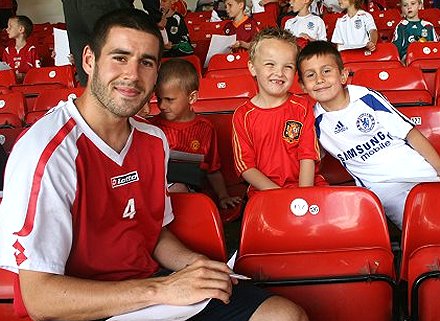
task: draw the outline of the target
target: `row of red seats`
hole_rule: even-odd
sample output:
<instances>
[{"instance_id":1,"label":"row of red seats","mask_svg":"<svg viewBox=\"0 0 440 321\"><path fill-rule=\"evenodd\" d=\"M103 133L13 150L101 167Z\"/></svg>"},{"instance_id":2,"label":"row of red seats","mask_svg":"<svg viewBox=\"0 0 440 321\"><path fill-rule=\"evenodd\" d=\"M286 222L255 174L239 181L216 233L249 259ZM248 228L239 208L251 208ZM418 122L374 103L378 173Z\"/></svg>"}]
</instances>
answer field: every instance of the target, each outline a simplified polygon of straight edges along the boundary
<instances>
[{"instance_id":1,"label":"row of red seats","mask_svg":"<svg viewBox=\"0 0 440 321\"><path fill-rule=\"evenodd\" d=\"M253 282L296 302L304 308L311 320L320 321L331 319L336 321L357 320L387 321L399 318L397 305L404 300L396 290L397 284L408 284L408 294L409 309L403 313L419 321L436 320L440 312L440 306L435 303L440 289L438 265L438 257L440 253L440 216L436 214L437 196L440 192L440 183L423 183L412 190L406 203L402 238L403 250L400 272L397 278L393 263L394 257L390 244L386 220L380 201L372 192L360 187L317 187L266 191L256 195L247 204L244 214L239 248L234 270L251 277ZM205 195L193 193L171 194L175 218L169 227L185 245L216 260L226 261L226 247L222 223L216 205ZM12 310L12 300L16 275L0 270L0 316L5 320L17 320ZM194 229L201 233L193 233Z\"/></svg>"}]
</instances>

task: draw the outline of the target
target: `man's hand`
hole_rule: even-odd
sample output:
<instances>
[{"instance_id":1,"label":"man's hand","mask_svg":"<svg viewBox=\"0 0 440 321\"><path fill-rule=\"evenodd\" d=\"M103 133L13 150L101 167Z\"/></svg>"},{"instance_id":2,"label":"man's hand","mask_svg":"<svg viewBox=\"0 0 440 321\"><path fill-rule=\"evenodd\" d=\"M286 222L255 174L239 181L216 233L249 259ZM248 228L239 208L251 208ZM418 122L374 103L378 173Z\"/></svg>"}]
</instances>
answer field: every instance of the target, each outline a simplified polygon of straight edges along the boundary
<instances>
[{"instance_id":1,"label":"man's hand","mask_svg":"<svg viewBox=\"0 0 440 321\"><path fill-rule=\"evenodd\" d=\"M205 257L200 257L191 264L181 270L163 278L162 285L158 295L163 296L159 301L175 305L187 305L199 302L205 299L210 298L218 299L227 304L232 293L232 283L237 283L237 280L231 279L229 275L234 272L224 263L210 260Z\"/></svg>"}]
</instances>

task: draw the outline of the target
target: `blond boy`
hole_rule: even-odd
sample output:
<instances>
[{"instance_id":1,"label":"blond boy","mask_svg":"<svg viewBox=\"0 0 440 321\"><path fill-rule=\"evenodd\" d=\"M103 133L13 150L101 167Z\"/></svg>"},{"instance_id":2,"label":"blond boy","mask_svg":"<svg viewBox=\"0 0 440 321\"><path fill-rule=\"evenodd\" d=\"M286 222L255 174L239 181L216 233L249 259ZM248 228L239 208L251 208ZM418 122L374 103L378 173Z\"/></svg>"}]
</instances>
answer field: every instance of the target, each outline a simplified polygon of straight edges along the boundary
<instances>
[{"instance_id":1,"label":"blond boy","mask_svg":"<svg viewBox=\"0 0 440 321\"><path fill-rule=\"evenodd\" d=\"M249 70L258 83L259 93L254 97L235 111L233 118L233 139L235 163L238 172L250 185L249 196L255 191L285 187L309 186L326 184L322 176L317 173L316 163L320 158L317 140L314 128L314 119L312 106L307 99L291 94L289 90L293 82L296 69L295 63L298 50L294 37L287 31L276 28L263 29L255 38L249 50L250 55Z\"/></svg>"},{"instance_id":2,"label":"blond boy","mask_svg":"<svg viewBox=\"0 0 440 321\"><path fill-rule=\"evenodd\" d=\"M401 0L401 8L404 19L400 21L396 27L392 41L397 47L402 60L406 59L407 48L411 42L438 41L438 37L434 29L434 27L430 22L420 19L418 14L423 4L421 0Z\"/></svg>"}]
</instances>

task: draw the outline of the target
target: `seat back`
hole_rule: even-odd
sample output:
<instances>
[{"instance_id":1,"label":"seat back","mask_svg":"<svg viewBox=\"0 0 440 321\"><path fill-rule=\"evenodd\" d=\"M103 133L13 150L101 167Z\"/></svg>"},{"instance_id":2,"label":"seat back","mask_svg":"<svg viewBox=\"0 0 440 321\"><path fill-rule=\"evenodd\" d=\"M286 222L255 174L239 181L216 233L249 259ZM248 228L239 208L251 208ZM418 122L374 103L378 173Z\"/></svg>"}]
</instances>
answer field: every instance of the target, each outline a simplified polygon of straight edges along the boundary
<instances>
[{"instance_id":1,"label":"seat back","mask_svg":"<svg viewBox=\"0 0 440 321\"><path fill-rule=\"evenodd\" d=\"M16 78L15 73L13 69L9 69L7 70L1 70L0 73L0 86L3 87L9 88L11 86L16 84Z\"/></svg>"},{"instance_id":2,"label":"seat back","mask_svg":"<svg viewBox=\"0 0 440 321\"><path fill-rule=\"evenodd\" d=\"M438 153L440 153L440 106L424 106L422 107L409 107L399 108L400 113L401 112L409 118L415 123L416 127L431 143Z\"/></svg>"},{"instance_id":3,"label":"seat back","mask_svg":"<svg viewBox=\"0 0 440 321\"><path fill-rule=\"evenodd\" d=\"M439 43L435 42L414 42L409 44L407 51L406 61L406 65L420 68L422 71L430 92L434 94L436 87L435 79L436 73L440 66L440 47Z\"/></svg>"},{"instance_id":4,"label":"seat back","mask_svg":"<svg viewBox=\"0 0 440 321\"><path fill-rule=\"evenodd\" d=\"M378 91L385 95L390 102L397 107L402 106L414 106L433 105L433 98L429 91L421 70L415 67L400 67L398 68L385 68L365 69L359 70L353 75L352 84L368 87Z\"/></svg>"},{"instance_id":5,"label":"seat back","mask_svg":"<svg viewBox=\"0 0 440 321\"><path fill-rule=\"evenodd\" d=\"M17 116L20 120L24 120L25 110L25 103L24 96L20 93L18 93L14 92L16 93L12 93L4 94L0 95L0 114L7 113L13 114Z\"/></svg>"},{"instance_id":6,"label":"seat back","mask_svg":"<svg viewBox=\"0 0 440 321\"><path fill-rule=\"evenodd\" d=\"M392 312L392 288L388 282L374 282L374 275L382 275L390 283L394 276L393 262L385 216L379 200L371 191L358 187L329 187L317 187L273 190L260 192L251 197L245 209L242 226L241 240L235 270L249 276L258 283L265 284L273 291L289 298L301 305L309 315L310 320L328 320L330 314L332 320L390 320ZM368 281L361 276L372 278Z\"/></svg>"},{"instance_id":7,"label":"seat back","mask_svg":"<svg viewBox=\"0 0 440 321\"><path fill-rule=\"evenodd\" d=\"M439 274L440 240L440 217L438 196L440 192L440 183L422 183L414 187L408 195L405 206L402 236L402 261L401 265L400 280L408 280L408 301L411 308L410 313L414 320L426 321L429 320L436 320L440 314L440 307L438 304L438 294L440 290ZM433 275L433 279L425 277L430 274Z\"/></svg>"},{"instance_id":8,"label":"seat back","mask_svg":"<svg viewBox=\"0 0 440 321\"><path fill-rule=\"evenodd\" d=\"M56 66L37 68L33 68L28 71L25 76L23 83L25 85L48 84L52 83L61 84L67 87L73 88L75 84L73 71L72 66L68 65L64 66Z\"/></svg>"},{"instance_id":9,"label":"seat back","mask_svg":"<svg viewBox=\"0 0 440 321\"><path fill-rule=\"evenodd\" d=\"M322 17L323 20L325 24L327 36L327 39L330 41L332 37L336 23L337 19L343 16L343 13L325 13Z\"/></svg>"},{"instance_id":10,"label":"seat back","mask_svg":"<svg viewBox=\"0 0 440 321\"><path fill-rule=\"evenodd\" d=\"M197 73L200 78L202 77L202 66L199 57L195 55L186 55L188 56L184 56L178 57L178 59L182 59L191 62L196 69ZM171 58L165 57L167 58L162 58L162 62L164 62L171 59L177 59L175 58Z\"/></svg>"},{"instance_id":11,"label":"seat back","mask_svg":"<svg viewBox=\"0 0 440 321\"><path fill-rule=\"evenodd\" d=\"M440 30L440 9L436 8L428 8L420 10L419 11L419 18L431 22L434 26L436 33L439 34Z\"/></svg>"},{"instance_id":12,"label":"seat back","mask_svg":"<svg viewBox=\"0 0 440 321\"><path fill-rule=\"evenodd\" d=\"M391 42L393 37L394 31L397 25L402 19L399 9L393 8L388 10L382 11L375 11L371 12L377 28L379 36L379 42Z\"/></svg>"},{"instance_id":13,"label":"seat back","mask_svg":"<svg viewBox=\"0 0 440 321\"><path fill-rule=\"evenodd\" d=\"M210 198L204 194L194 193L170 193L175 219L167 226L172 233L189 248L195 251L205 255L215 260L226 262L227 255L222 223L216 206Z\"/></svg>"},{"instance_id":14,"label":"seat back","mask_svg":"<svg viewBox=\"0 0 440 321\"><path fill-rule=\"evenodd\" d=\"M205 77L208 78L218 78L231 77L239 75L250 75L248 68L249 53L245 52L241 52L237 53L216 54L212 56L208 64L208 68Z\"/></svg>"},{"instance_id":15,"label":"seat back","mask_svg":"<svg viewBox=\"0 0 440 321\"><path fill-rule=\"evenodd\" d=\"M351 76L355 73L360 69L391 68L395 68L402 67L402 65L399 58L399 54L397 48L394 44L390 43L378 43L376 46L376 50L372 52L368 50L362 49L345 50L341 52L342 59L345 67L349 70Z\"/></svg>"},{"instance_id":16,"label":"seat back","mask_svg":"<svg viewBox=\"0 0 440 321\"><path fill-rule=\"evenodd\" d=\"M72 99L80 97L84 91L84 87L76 87L74 88L52 89L48 89L41 92L39 96L37 97L35 102L33 111L46 111L57 105L61 101L67 101L68 99Z\"/></svg>"}]
</instances>

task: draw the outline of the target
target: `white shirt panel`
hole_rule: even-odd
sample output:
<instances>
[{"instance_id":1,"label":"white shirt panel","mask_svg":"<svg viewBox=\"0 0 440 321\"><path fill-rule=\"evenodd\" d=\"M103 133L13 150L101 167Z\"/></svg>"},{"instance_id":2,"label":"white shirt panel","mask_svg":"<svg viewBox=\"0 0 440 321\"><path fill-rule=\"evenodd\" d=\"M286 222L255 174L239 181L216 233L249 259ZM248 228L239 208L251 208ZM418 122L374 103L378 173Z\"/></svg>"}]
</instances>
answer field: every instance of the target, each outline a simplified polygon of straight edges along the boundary
<instances>
[{"instance_id":1,"label":"white shirt panel","mask_svg":"<svg viewBox=\"0 0 440 321\"><path fill-rule=\"evenodd\" d=\"M286 21L285 25L285 29L292 33L294 36L298 37L302 34L306 34L314 40L322 40L327 41L326 33L325 24L323 20L318 16L310 14L306 16L297 16L290 19Z\"/></svg>"},{"instance_id":2,"label":"white shirt panel","mask_svg":"<svg viewBox=\"0 0 440 321\"><path fill-rule=\"evenodd\" d=\"M346 14L342 17L337 19L333 35L331 41L333 43L338 44L338 49L342 50L360 48L365 47L369 40L369 34L371 30L377 29L373 18L371 14L363 10L358 10L356 14L351 18Z\"/></svg>"}]
</instances>

